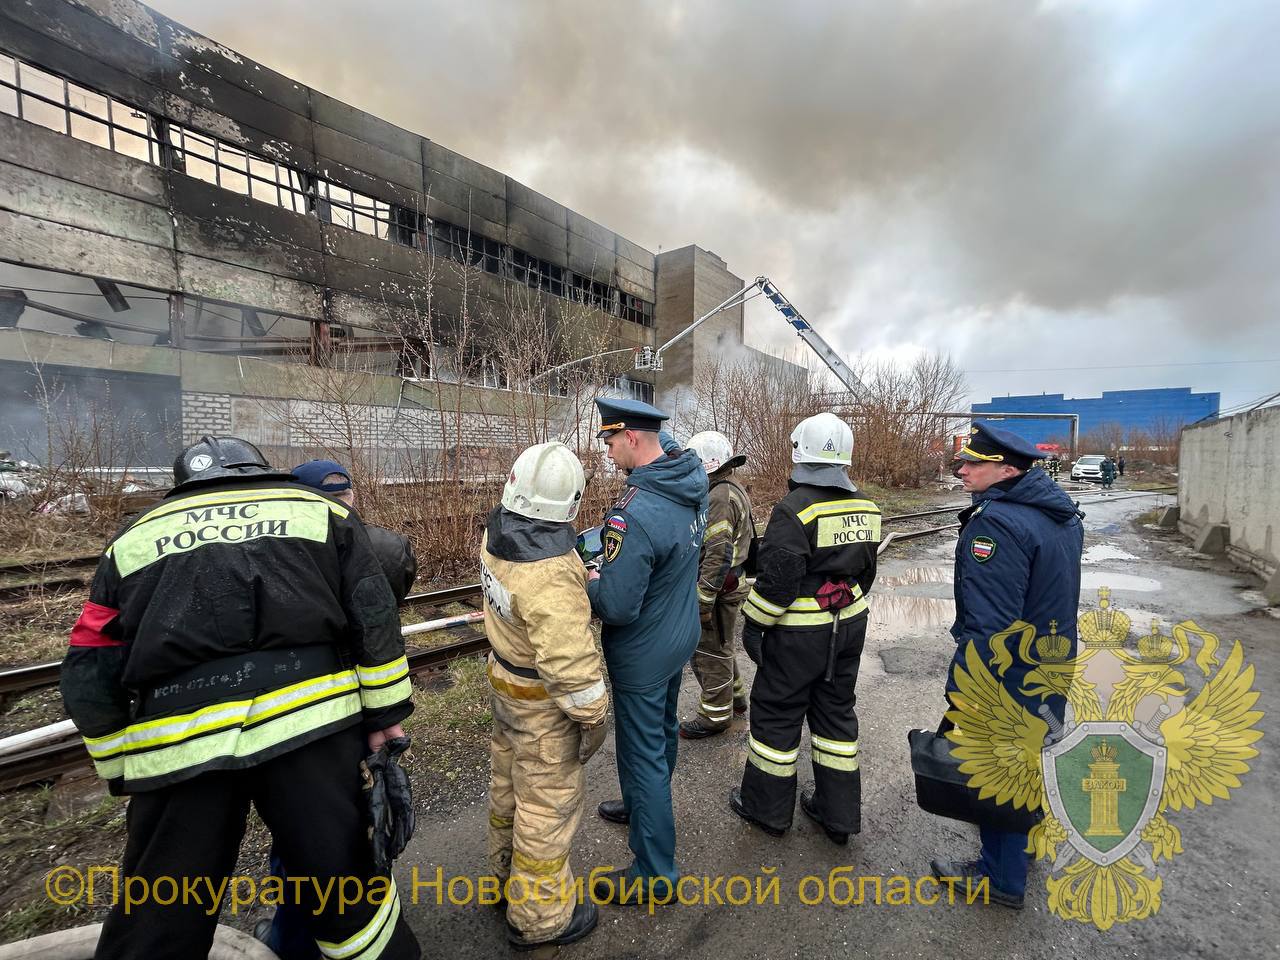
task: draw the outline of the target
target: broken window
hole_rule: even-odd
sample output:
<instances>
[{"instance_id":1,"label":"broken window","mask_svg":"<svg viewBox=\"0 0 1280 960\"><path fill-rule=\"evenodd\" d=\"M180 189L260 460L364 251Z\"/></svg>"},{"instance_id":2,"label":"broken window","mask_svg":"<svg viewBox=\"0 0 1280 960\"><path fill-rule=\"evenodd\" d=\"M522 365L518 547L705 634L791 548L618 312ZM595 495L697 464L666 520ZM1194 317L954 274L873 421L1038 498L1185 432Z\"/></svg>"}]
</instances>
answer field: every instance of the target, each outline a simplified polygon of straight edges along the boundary
<instances>
[{"instance_id":1,"label":"broken window","mask_svg":"<svg viewBox=\"0 0 1280 960\"><path fill-rule=\"evenodd\" d=\"M12 57L0 53L0 111L46 127L56 132L155 164L160 163L160 146L153 119L146 113L127 104Z\"/></svg>"},{"instance_id":2,"label":"broken window","mask_svg":"<svg viewBox=\"0 0 1280 960\"><path fill-rule=\"evenodd\" d=\"M188 295L184 298L183 319L183 347L199 352L305 363L311 359L314 322L307 319Z\"/></svg>"},{"instance_id":3,"label":"broken window","mask_svg":"<svg viewBox=\"0 0 1280 960\"><path fill-rule=\"evenodd\" d=\"M613 288L607 284L592 280L588 277L572 272L572 299L591 307L611 314L615 313L614 307Z\"/></svg>"},{"instance_id":4,"label":"broken window","mask_svg":"<svg viewBox=\"0 0 1280 960\"><path fill-rule=\"evenodd\" d=\"M180 172L231 191L299 213L307 213L307 199L303 176L299 171L177 124L169 123L168 138L172 151L172 166Z\"/></svg>"},{"instance_id":5,"label":"broken window","mask_svg":"<svg viewBox=\"0 0 1280 960\"><path fill-rule=\"evenodd\" d=\"M0 262L0 326L74 337L82 337L125 344L152 346L167 344L169 335L169 298L165 292L72 274Z\"/></svg>"},{"instance_id":6,"label":"broken window","mask_svg":"<svg viewBox=\"0 0 1280 960\"><path fill-rule=\"evenodd\" d=\"M623 319L649 327L653 326L653 304L638 297L633 296L619 290L618 294L620 310L620 315Z\"/></svg>"},{"instance_id":7,"label":"broken window","mask_svg":"<svg viewBox=\"0 0 1280 960\"><path fill-rule=\"evenodd\" d=\"M316 212L321 219L365 234L411 246L417 229L417 217L414 212L326 180L316 179Z\"/></svg>"}]
</instances>

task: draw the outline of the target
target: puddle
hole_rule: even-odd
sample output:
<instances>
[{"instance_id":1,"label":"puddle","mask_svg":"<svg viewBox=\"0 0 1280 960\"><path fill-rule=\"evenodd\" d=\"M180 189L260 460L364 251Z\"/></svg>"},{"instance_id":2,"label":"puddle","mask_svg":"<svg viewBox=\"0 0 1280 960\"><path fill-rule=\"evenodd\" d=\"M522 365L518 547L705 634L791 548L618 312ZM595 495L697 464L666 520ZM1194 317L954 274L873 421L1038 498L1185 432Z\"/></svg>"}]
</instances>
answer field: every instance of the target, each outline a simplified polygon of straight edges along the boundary
<instances>
[{"instance_id":1,"label":"puddle","mask_svg":"<svg viewBox=\"0 0 1280 960\"><path fill-rule=\"evenodd\" d=\"M898 629L950 627L955 618L954 600L950 599L905 596L873 593L870 598L869 628L884 627Z\"/></svg>"},{"instance_id":2,"label":"puddle","mask_svg":"<svg viewBox=\"0 0 1280 960\"><path fill-rule=\"evenodd\" d=\"M1082 590L1095 590L1102 587L1107 587L1115 590L1141 592L1158 592L1162 587L1161 582L1150 578L1103 571L1083 571L1081 585Z\"/></svg>"},{"instance_id":3,"label":"puddle","mask_svg":"<svg viewBox=\"0 0 1280 960\"><path fill-rule=\"evenodd\" d=\"M875 583L875 588L888 587L893 588L930 583L951 583L953 579L953 571L952 567L932 566L911 568L895 575L885 576L877 576Z\"/></svg>"},{"instance_id":4,"label":"puddle","mask_svg":"<svg viewBox=\"0 0 1280 960\"><path fill-rule=\"evenodd\" d=\"M952 651L922 650L905 647L887 647L876 652L885 673L889 675L900 675L907 674L941 676L945 675L946 666L951 662Z\"/></svg>"},{"instance_id":5,"label":"puddle","mask_svg":"<svg viewBox=\"0 0 1280 960\"><path fill-rule=\"evenodd\" d=\"M1085 550L1081 560L1085 564L1093 564L1116 560L1120 561L1131 560L1135 561L1141 559L1111 544L1104 543L1094 545Z\"/></svg>"}]
</instances>

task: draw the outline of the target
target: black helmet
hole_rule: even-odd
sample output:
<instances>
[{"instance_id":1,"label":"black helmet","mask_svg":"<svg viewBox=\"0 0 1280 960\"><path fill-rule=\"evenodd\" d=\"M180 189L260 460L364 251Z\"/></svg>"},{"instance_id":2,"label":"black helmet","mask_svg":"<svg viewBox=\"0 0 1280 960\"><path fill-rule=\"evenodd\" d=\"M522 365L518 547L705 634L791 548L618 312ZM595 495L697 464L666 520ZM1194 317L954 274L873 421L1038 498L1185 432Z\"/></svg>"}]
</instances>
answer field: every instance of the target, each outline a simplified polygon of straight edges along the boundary
<instances>
[{"instance_id":1,"label":"black helmet","mask_svg":"<svg viewBox=\"0 0 1280 960\"><path fill-rule=\"evenodd\" d=\"M277 476L288 477L288 474L271 467L256 446L241 438L204 436L200 441L186 448L175 460L173 469L176 487L212 480L264 476Z\"/></svg>"}]
</instances>

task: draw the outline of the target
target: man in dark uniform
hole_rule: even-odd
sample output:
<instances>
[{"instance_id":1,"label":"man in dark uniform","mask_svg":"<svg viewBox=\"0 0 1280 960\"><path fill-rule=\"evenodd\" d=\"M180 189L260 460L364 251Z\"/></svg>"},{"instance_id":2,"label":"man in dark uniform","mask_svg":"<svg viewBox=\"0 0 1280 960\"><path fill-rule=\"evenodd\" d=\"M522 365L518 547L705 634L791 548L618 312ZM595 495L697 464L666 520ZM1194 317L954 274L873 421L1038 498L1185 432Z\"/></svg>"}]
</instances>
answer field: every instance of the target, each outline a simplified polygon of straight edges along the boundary
<instances>
[{"instance_id":1,"label":"man in dark uniform","mask_svg":"<svg viewBox=\"0 0 1280 960\"><path fill-rule=\"evenodd\" d=\"M416 579L418 565L411 543L407 537L394 531L365 522L364 526L374 552L398 602L402 602ZM299 465L292 470L293 477L299 482L329 495L352 508L357 508L357 499L350 473L335 460L315 459Z\"/></svg>"},{"instance_id":2,"label":"man in dark uniform","mask_svg":"<svg viewBox=\"0 0 1280 960\"><path fill-rule=\"evenodd\" d=\"M606 516L602 531L603 564L587 583L592 610L602 620L602 644L614 696L616 754L623 799L599 805L603 819L630 824L629 845L635 857L630 867L598 882L593 892L598 901L632 904L675 901L675 833L670 784L676 761L678 740L678 700L683 668L697 646L700 631L697 592L699 558L706 518L708 491L706 473L695 451L665 452L658 436L662 421L669 418L651 405L637 401L599 399L601 431L611 462L629 474L625 492Z\"/></svg>"},{"instance_id":3,"label":"man in dark uniform","mask_svg":"<svg viewBox=\"0 0 1280 960\"><path fill-rule=\"evenodd\" d=\"M794 812L802 725L808 719L815 788L801 795L801 808L838 845L860 830L860 778L854 690L867 627L867 594L875 578L881 518L877 504L859 496L847 473L854 445L851 428L833 414L825 413L804 420L792 433L793 466L788 495L775 506L759 548L757 580L744 605L743 647L758 668L751 692L751 728L747 763L740 790L733 790L729 804L736 814L778 837L790 827Z\"/></svg>"},{"instance_id":4,"label":"man in dark uniform","mask_svg":"<svg viewBox=\"0 0 1280 960\"><path fill-rule=\"evenodd\" d=\"M309 882L285 889L310 912L318 947L328 957L417 959L419 946L401 915L400 899L390 877L375 877L359 764L368 752L403 734L399 723L412 711L411 690L395 602L361 525L347 508L271 468L253 445L234 437L206 437L181 453L174 465L176 486L164 500L127 524L105 550L61 668L61 694L97 768L114 793L131 795L122 873L147 879L182 878L184 895L179 900L113 908L103 927L97 958L194 958L208 955L218 917L212 901L234 868L251 802L265 821L286 864ZM355 877L373 894L341 909L332 898L321 909L318 886ZM186 897L187 884L209 892L205 898Z\"/></svg>"},{"instance_id":5,"label":"man in dark uniform","mask_svg":"<svg viewBox=\"0 0 1280 960\"><path fill-rule=\"evenodd\" d=\"M954 581L956 620L950 631L958 646L947 683L948 697L956 690L954 667L965 664L967 645L974 644L984 663L991 661L990 639L1020 620L1035 627L1037 637L1055 632L1070 639L1069 659L1076 655L1077 619L1083 538L1082 514L1064 492L1039 468L1029 469L1037 456L1034 446L1016 434L981 423L973 426L969 441L956 456L954 471L973 498L973 504L960 513L961 531L956 550ZM933 860L931 866L935 877L990 877L990 900L1019 910L1023 906L1028 862L1027 834L982 827L980 859L964 861ZM1034 715L1043 703L1021 692L1030 665L1013 648L1013 661L1001 679L1009 694ZM1060 721L1066 708L1063 697L1051 697L1044 703Z\"/></svg>"}]
</instances>

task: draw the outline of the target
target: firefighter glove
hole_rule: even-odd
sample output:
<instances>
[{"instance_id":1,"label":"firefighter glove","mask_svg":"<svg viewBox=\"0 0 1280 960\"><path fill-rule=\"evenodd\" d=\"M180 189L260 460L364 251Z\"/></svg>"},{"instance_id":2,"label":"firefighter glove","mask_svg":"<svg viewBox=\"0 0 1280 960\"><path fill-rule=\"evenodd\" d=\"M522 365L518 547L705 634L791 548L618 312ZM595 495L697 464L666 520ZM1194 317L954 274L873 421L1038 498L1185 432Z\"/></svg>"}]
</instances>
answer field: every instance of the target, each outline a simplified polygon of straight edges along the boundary
<instances>
[{"instance_id":1,"label":"firefighter glove","mask_svg":"<svg viewBox=\"0 0 1280 960\"><path fill-rule=\"evenodd\" d=\"M605 740L607 732L607 726L603 720L595 724L579 724L580 741L579 760L584 765L598 750Z\"/></svg>"},{"instance_id":2,"label":"firefighter glove","mask_svg":"<svg viewBox=\"0 0 1280 960\"><path fill-rule=\"evenodd\" d=\"M742 633L742 640L744 649L751 661L758 666L761 664L764 628L745 617Z\"/></svg>"},{"instance_id":3,"label":"firefighter glove","mask_svg":"<svg viewBox=\"0 0 1280 960\"><path fill-rule=\"evenodd\" d=\"M386 741L378 751L360 763L369 815L369 832L376 875L389 875L393 861L403 851L414 831L415 821L410 780L408 774L400 764L400 759L410 746L409 737L398 737Z\"/></svg>"}]
</instances>

